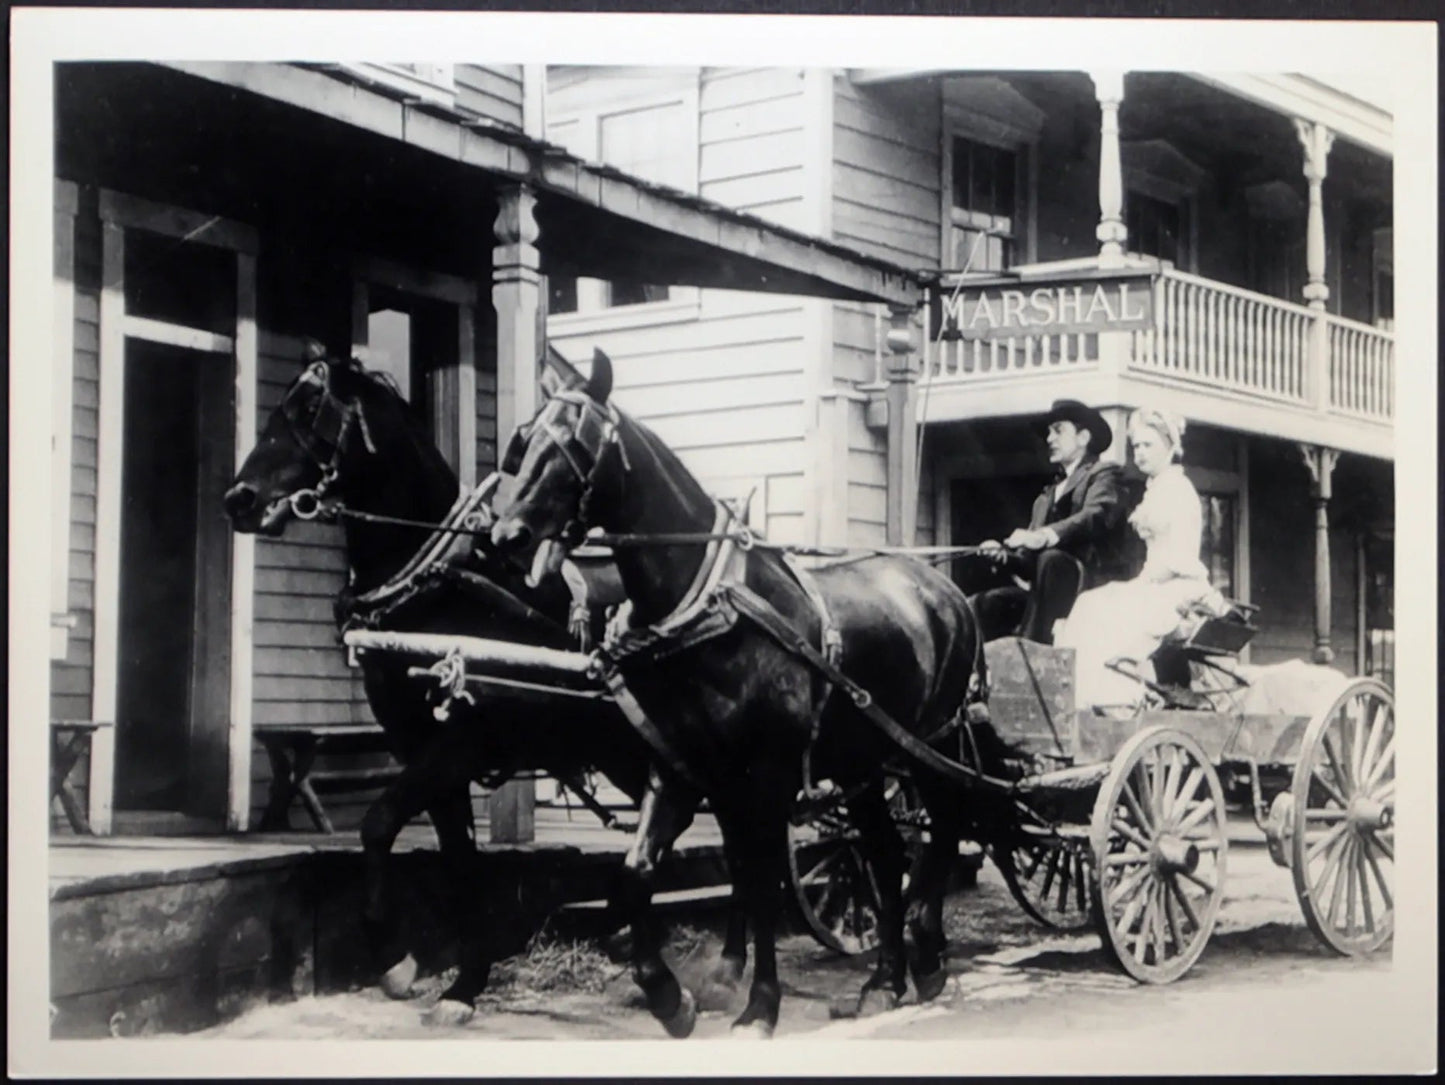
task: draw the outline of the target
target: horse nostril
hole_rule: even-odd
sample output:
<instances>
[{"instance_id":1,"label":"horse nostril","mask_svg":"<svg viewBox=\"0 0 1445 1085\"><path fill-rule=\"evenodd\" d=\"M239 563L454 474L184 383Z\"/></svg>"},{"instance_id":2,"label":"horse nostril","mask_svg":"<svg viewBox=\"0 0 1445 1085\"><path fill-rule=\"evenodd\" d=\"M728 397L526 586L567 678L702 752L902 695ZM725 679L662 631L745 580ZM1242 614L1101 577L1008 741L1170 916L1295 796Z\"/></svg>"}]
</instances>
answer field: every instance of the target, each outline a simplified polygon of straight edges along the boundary
<instances>
[{"instance_id":1,"label":"horse nostril","mask_svg":"<svg viewBox=\"0 0 1445 1085\"><path fill-rule=\"evenodd\" d=\"M257 497L256 490L244 483L238 483L225 493L223 500L224 508L229 516L234 517L250 512L255 508Z\"/></svg>"}]
</instances>

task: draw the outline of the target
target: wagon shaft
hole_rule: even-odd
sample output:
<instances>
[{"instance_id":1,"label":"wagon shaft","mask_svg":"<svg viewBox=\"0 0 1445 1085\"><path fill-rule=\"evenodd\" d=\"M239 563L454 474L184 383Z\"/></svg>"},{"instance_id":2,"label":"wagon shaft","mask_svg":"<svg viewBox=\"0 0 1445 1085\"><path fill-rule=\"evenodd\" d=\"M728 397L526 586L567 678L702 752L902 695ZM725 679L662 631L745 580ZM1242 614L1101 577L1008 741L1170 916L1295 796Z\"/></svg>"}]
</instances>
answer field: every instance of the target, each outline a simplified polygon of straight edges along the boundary
<instances>
[{"instance_id":1,"label":"wagon shaft","mask_svg":"<svg viewBox=\"0 0 1445 1085\"><path fill-rule=\"evenodd\" d=\"M457 651L466 662L552 672L562 675L591 677L595 674L593 657L585 654L452 634L414 633L370 630L353 630L344 634L344 643L350 649L360 651L382 651L443 657Z\"/></svg>"}]
</instances>

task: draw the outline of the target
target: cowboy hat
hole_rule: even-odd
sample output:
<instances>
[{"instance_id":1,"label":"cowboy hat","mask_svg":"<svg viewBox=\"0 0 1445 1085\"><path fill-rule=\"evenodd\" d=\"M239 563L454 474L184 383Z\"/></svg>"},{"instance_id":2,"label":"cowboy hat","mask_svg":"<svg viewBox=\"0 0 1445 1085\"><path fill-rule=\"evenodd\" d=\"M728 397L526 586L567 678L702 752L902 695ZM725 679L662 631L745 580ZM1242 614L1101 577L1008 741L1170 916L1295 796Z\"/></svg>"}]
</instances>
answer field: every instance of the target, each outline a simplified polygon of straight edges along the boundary
<instances>
[{"instance_id":1,"label":"cowboy hat","mask_svg":"<svg viewBox=\"0 0 1445 1085\"><path fill-rule=\"evenodd\" d=\"M1100 455L1111 445L1113 438L1112 429L1099 411L1077 400L1069 399L1059 399L1054 402L1049 412L1038 420L1035 427L1041 434L1046 434L1050 425L1057 421L1069 421L1077 427L1090 433L1089 454Z\"/></svg>"}]
</instances>

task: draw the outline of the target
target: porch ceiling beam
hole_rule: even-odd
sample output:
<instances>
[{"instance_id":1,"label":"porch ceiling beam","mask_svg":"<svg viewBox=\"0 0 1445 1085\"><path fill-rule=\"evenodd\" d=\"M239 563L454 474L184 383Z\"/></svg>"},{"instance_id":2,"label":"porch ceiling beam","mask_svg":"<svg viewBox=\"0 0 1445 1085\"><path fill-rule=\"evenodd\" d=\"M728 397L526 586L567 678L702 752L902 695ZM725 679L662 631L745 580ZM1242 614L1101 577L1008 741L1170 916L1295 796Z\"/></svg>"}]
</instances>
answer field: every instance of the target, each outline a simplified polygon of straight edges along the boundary
<instances>
[{"instance_id":1,"label":"porch ceiling beam","mask_svg":"<svg viewBox=\"0 0 1445 1085\"><path fill-rule=\"evenodd\" d=\"M853 68L848 71L849 80L856 86L866 86L890 83L927 77L961 74L960 69L940 68Z\"/></svg>"},{"instance_id":2,"label":"porch ceiling beam","mask_svg":"<svg viewBox=\"0 0 1445 1085\"><path fill-rule=\"evenodd\" d=\"M166 61L163 66L316 113L477 168L503 180L524 181L613 220L622 220L684 241L699 272L692 285L727 285L731 276L737 288L775 290L833 298L915 306L923 299L920 283L901 268L723 207L712 207L685 195L669 193L613 170L595 167L522 135L437 116L434 107L418 107L302 67L275 63ZM726 268L706 280L705 266L735 261L735 277Z\"/></svg>"},{"instance_id":3,"label":"porch ceiling beam","mask_svg":"<svg viewBox=\"0 0 1445 1085\"><path fill-rule=\"evenodd\" d=\"M1189 77L1259 104L1292 118L1300 118L1321 123L1340 137L1381 155L1393 157L1393 125L1391 115L1378 107L1302 75L1291 74L1237 73L1207 73L1189 72Z\"/></svg>"}]
</instances>

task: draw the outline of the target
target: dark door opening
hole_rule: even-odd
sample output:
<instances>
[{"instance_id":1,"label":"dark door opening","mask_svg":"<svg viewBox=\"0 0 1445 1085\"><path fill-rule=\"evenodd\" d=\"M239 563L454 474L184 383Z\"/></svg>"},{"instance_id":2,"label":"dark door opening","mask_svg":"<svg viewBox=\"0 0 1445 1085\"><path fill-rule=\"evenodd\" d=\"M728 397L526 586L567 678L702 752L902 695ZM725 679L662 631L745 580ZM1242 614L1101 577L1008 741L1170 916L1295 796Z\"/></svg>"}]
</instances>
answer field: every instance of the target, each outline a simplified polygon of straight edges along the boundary
<instances>
[{"instance_id":1,"label":"dark door opening","mask_svg":"<svg viewBox=\"0 0 1445 1085\"><path fill-rule=\"evenodd\" d=\"M230 543L218 501L234 462L233 365L229 357L136 340L127 340L124 392L125 432L122 472L116 740L115 803L118 810L161 810L213 816L225 815L229 684Z\"/></svg>"}]
</instances>

